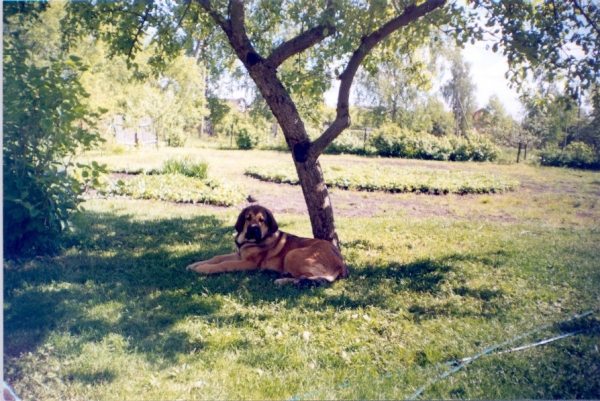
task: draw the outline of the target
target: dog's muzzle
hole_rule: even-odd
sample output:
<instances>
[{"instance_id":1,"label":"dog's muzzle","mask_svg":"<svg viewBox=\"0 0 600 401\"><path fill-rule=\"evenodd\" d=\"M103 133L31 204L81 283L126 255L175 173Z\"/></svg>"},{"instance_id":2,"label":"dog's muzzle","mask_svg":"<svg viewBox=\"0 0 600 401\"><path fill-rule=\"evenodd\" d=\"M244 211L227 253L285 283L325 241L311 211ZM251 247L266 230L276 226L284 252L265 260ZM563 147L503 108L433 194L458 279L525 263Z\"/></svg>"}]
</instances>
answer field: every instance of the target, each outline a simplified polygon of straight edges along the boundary
<instances>
[{"instance_id":1,"label":"dog's muzzle","mask_svg":"<svg viewBox=\"0 0 600 401\"><path fill-rule=\"evenodd\" d=\"M247 229L247 231L245 235L246 239L251 240L257 240L257 241L261 239L261 232L260 227L256 226L252 226Z\"/></svg>"}]
</instances>

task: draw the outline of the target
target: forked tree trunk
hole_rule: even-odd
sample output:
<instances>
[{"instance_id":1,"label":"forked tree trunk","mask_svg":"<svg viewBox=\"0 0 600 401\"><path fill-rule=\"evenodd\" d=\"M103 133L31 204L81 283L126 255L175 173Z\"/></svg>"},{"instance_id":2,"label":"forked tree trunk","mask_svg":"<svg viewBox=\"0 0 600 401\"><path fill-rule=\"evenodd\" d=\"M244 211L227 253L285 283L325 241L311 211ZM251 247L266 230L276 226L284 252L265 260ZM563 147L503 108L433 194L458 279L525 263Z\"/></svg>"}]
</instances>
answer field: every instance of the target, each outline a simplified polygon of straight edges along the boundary
<instances>
[{"instance_id":1,"label":"forked tree trunk","mask_svg":"<svg viewBox=\"0 0 600 401\"><path fill-rule=\"evenodd\" d=\"M316 238L329 240L339 247L330 199L318 158L327 146L345 129L350 126L349 102L350 90L354 77L361 63L373 47L400 28L438 8L444 6L447 0L427 0L418 6L412 5L407 6L402 13L360 39L360 45L351 56L345 69L339 77L340 81L336 119L322 135L311 143L299 113L292 99L277 76L277 69L285 60L317 44L335 32L335 3L329 0L323 13L325 24L306 30L274 49L268 57L264 58L255 51L245 31L245 13L243 0L229 0L227 18L220 14L209 0L205 0L199 3L223 30L237 56L242 62L272 111L282 129L288 146L292 152L293 158L308 209L313 232Z\"/></svg>"},{"instance_id":2,"label":"forked tree trunk","mask_svg":"<svg viewBox=\"0 0 600 401\"><path fill-rule=\"evenodd\" d=\"M292 153L295 166L308 210L314 237L330 241L339 249L339 242L335 227L333 211L329 195L320 164L317 159L309 156L308 152L310 145L310 140L298 111L294 103L276 75L276 71L262 63L248 67L251 76L281 127L288 145Z\"/></svg>"}]
</instances>

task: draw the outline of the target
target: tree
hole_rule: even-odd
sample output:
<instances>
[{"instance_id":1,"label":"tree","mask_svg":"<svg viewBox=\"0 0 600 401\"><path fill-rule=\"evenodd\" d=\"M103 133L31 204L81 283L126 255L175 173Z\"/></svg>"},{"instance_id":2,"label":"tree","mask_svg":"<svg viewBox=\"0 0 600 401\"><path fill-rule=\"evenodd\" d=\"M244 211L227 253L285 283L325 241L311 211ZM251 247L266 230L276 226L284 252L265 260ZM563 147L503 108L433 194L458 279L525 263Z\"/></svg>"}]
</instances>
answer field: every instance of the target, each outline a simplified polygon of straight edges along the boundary
<instances>
[{"instance_id":1,"label":"tree","mask_svg":"<svg viewBox=\"0 0 600 401\"><path fill-rule=\"evenodd\" d=\"M69 3L70 15L64 22L72 34L81 27L97 36L110 41L112 52L134 54L141 46L144 33L152 28L156 31L153 37L160 55L152 60L157 67L190 37L195 37L198 25L204 30L215 28L211 33L224 53L230 48L248 73L281 127L292 155L309 212L314 236L337 243L332 207L318 158L327 146L350 125L350 90L360 65L368 69L392 53L400 37L410 37L417 47L440 27L456 38L459 43L482 39L487 28L477 24L477 14L445 0L410 1L406 0L359 2L334 1L318 2L305 0L282 2L232 0L228 2L200 0L176 4L125 2ZM524 35L537 31L536 21L553 15L544 6L554 2L546 1L543 7L525 0L512 1L501 7L491 0L470 2L475 7L489 9L491 25L504 13L507 18L499 20L504 33L502 44L510 55L522 52L529 58L532 53L520 46ZM308 137L302 116L295 101L298 96L321 97L332 76L337 76L340 84L338 95L335 121L313 142ZM542 49L550 52L552 42L559 43L567 34L563 31L543 37L548 45ZM285 63L296 63L298 74L277 74ZM576 17L563 7L557 16L566 22ZM596 66L578 65L580 74L597 72ZM508 18L521 18L522 30L515 29L509 22ZM520 59L508 59L512 67L519 65ZM562 67L566 68L577 63L568 59ZM587 61L595 60L591 49ZM592 22L597 21L599 16L592 14ZM531 8L542 13L529 12ZM514 10L525 10L520 14ZM102 28L108 23L109 29Z\"/></svg>"},{"instance_id":2,"label":"tree","mask_svg":"<svg viewBox=\"0 0 600 401\"><path fill-rule=\"evenodd\" d=\"M429 46L415 49L409 38L402 38L402 42L391 56L384 59L370 71L363 69L358 71L357 78L357 88L358 106L370 109L380 116L383 111L388 121L407 127L406 121L417 109L422 106L425 99L420 95L431 88L431 70L436 57Z\"/></svg>"},{"instance_id":3,"label":"tree","mask_svg":"<svg viewBox=\"0 0 600 401\"><path fill-rule=\"evenodd\" d=\"M454 116L455 124L454 135L465 135L470 129L472 125L472 115L475 110L475 95L474 93L476 88L472 81L470 74L470 65L462 59L459 49L455 49L450 55L450 68L451 78L441 89L444 98L451 108Z\"/></svg>"},{"instance_id":4,"label":"tree","mask_svg":"<svg viewBox=\"0 0 600 401\"><path fill-rule=\"evenodd\" d=\"M529 73L547 82L565 81L566 94L575 95L581 89L587 90L597 85L600 76L600 4L594 0L573 0L557 1L553 0L529 1L503 1L473 0L473 8L485 13L485 26L490 34L494 43L492 47L493 52L501 51L507 58L510 68L507 75L518 88L526 81Z\"/></svg>"},{"instance_id":5,"label":"tree","mask_svg":"<svg viewBox=\"0 0 600 401\"><path fill-rule=\"evenodd\" d=\"M502 103L497 95L493 95L489 98L487 106L475 113L474 126L479 132L488 136L498 144L507 145L511 144L511 135L517 130L517 124L507 113Z\"/></svg>"}]
</instances>

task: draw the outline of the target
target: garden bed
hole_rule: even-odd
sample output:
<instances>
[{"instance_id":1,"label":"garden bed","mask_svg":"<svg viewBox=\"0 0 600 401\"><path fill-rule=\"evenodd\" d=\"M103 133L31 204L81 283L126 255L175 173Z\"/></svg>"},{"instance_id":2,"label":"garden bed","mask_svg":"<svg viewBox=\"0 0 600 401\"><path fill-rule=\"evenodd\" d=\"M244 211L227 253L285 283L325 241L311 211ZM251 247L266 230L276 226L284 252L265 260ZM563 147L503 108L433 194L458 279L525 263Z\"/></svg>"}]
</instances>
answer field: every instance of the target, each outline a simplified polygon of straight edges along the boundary
<instances>
[{"instance_id":1,"label":"garden bed","mask_svg":"<svg viewBox=\"0 0 600 401\"><path fill-rule=\"evenodd\" d=\"M438 170L411 168L403 168L381 165L359 165L355 166L340 167L334 166L324 168L325 181L327 185L343 189L363 191L376 191L396 193L411 192L440 195L445 194L471 194L500 193L517 189L520 182L513 179L503 178L487 173L482 172ZM250 167L245 170L246 175L260 180L279 183L285 183L295 185L299 183L296 171L291 167L265 168Z\"/></svg>"}]
</instances>

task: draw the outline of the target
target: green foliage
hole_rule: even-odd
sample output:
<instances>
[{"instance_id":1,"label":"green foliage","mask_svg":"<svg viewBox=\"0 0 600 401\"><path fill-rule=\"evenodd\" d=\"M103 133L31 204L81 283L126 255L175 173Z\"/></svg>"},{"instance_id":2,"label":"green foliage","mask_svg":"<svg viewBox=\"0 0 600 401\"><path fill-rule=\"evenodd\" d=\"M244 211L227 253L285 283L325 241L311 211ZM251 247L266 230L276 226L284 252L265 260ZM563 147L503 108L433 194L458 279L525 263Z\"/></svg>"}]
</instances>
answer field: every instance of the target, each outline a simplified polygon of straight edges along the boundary
<instances>
[{"instance_id":1,"label":"green foliage","mask_svg":"<svg viewBox=\"0 0 600 401\"><path fill-rule=\"evenodd\" d=\"M350 167L336 167L324 168L325 181L327 185L343 189L365 191L378 191L395 193L404 192L415 192L438 195L452 193L460 194L477 193L499 193L516 189L519 183L512 179L500 178L489 174L460 171L454 171L442 170L438 171L414 168L402 168L395 166L371 165L359 165ZM265 168L250 167L245 170L246 175L266 181L296 185L298 184L297 172L291 167Z\"/></svg>"},{"instance_id":2,"label":"green foliage","mask_svg":"<svg viewBox=\"0 0 600 401\"><path fill-rule=\"evenodd\" d=\"M364 131L352 130L346 130L340 135L325 149L324 153L331 154L357 154L359 155L371 153L371 147L367 148L364 138L365 134Z\"/></svg>"},{"instance_id":3,"label":"green foliage","mask_svg":"<svg viewBox=\"0 0 600 401\"><path fill-rule=\"evenodd\" d=\"M257 147L260 139L258 133L254 129L247 127L236 127L235 134L235 141L238 148L244 150L249 150L253 149Z\"/></svg>"},{"instance_id":4,"label":"green foliage","mask_svg":"<svg viewBox=\"0 0 600 401\"><path fill-rule=\"evenodd\" d=\"M225 206L231 206L242 202L247 196L246 191L238 185L229 184L221 180L215 179L209 179L201 180L180 174L163 174L159 175L139 175L129 179L112 180L101 189L102 193L108 196L127 196L137 199L152 199L185 203L202 203Z\"/></svg>"},{"instance_id":5,"label":"green foliage","mask_svg":"<svg viewBox=\"0 0 600 401\"><path fill-rule=\"evenodd\" d=\"M76 155L97 145L100 139L94 128L94 115L86 108L85 101L87 94L77 79L86 68L80 58L73 55L66 57L59 55L47 60L41 60L31 52L32 43L37 43L35 37L30 37L23 27L30 23L33 14L17 14L5 15L3 73L4 115L3 119L4 249L7 258L56 252L61 244L64 230L69 226L81 200L79 196L87 186L98 184L98 178L105 168L94 162L90 165L73 164Z\"/></svg>"},{"instance_id":6,"label":"green foliage","mask_svg":"<svg viewBox=\"0 0 600 401\"><path fill-rule=\"evenodd\" d=\"M419 134L393 126L386 126L376 131L370 142L379 156L392 157L415 158L429 160L474 161L495 161L499 154L498 148L486 137L476 134L471 134L465 137L452 136L448 137L438 137L427 134Z\"/></svg>"},{"instance_id":7,"label":"green foliage","mask_svg":"<svg viewBox=\"0 0 600 401\"><path fill-rule=\"evenodd\" d=\"M478 111L474 117L474 128L479 132L493 140L496 144L506 146L518 144L518 138L514 138L520 134L523 136L519 129L518 124L509 116L500 100L496 95L492 95L484 109ZM526 143L523 139L522 144Z\"/></svg>"},{"instance_id":8,"label":"green foliage","mask_svg":"<svg viewBox=\"0 0 600 401\"><path fill-rule=\"evenodd\" d=\"M600 8L597 2L589 1L556 2L552 0L499 2L487 0L472 2L472 6L479 11L485 13L485 28L483 23L475 23L482 29L494 29L497 42L491 46L493 51L501 51L507 58L510 68L506 75L518 88L528 81L528 75L533 75L547 82L563 81L570 95L577 93L582 89L589 89L597 84L600 73L600 48L599 44ZM577 49L578 55L572 56L573 49Z\"/></svg>"},{"instance_id":9,"label":"green foliage","mask_svg":"<svg viewBox=\"0 0 600 401\"><path fill-rule=\"evenodd\" d=\"M199 179L207 179L209 164L205 161L195 161L189 156L184 156L182 157L172 157L167 159L163 164L161 171L164 174L180 174Z\"/></svg>"},{"instance_id":10,"label":"green foliage","mask_svg":"<svg viewBox=\"0 0 600 401\"><path fill-rule=\"evenodd\" d=\"M540 153L541 159L541 164L546 166L567 167L585 169L600 169L600 156L590 147L582 142L571 142L563 151L557 147L549 147L545 149Z\"/></svg>"}]
</instances>

